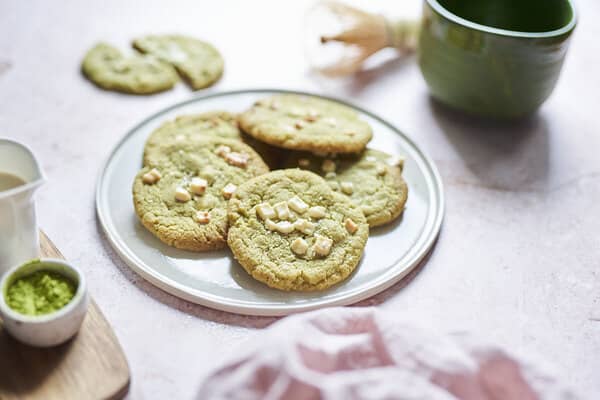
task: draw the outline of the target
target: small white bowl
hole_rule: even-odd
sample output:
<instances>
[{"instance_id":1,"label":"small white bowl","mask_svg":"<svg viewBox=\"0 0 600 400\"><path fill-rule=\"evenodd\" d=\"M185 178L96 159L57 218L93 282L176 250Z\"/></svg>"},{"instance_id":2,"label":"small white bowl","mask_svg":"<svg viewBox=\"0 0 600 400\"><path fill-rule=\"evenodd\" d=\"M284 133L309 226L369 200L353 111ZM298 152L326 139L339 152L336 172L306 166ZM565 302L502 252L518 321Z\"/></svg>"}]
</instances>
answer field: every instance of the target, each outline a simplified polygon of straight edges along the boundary
<instances>
[{"instance_id":1,"label":"small white bowl","mask_svg":"<svg viewBox=\"0 0 600 400\"><path fill-rule=\"evenodd\" d=\"M25 264L14 267L7 271L0 280L0 315L3 320L3 327L16 339L31 346L42 347L49 347L63 343L71 338L78 332L85 317L89 302L89 298L86 281L81 271L63 260L57 259L45 258L38 260L33 260ZM5 297L10 284L20 277L28 275L39 270L45 270L59 273L73 280L77 285L76 294L70 302L59 310L51 313L39 316L28 316L11 309L6 303Z\"/></svg>"}]
</instances>

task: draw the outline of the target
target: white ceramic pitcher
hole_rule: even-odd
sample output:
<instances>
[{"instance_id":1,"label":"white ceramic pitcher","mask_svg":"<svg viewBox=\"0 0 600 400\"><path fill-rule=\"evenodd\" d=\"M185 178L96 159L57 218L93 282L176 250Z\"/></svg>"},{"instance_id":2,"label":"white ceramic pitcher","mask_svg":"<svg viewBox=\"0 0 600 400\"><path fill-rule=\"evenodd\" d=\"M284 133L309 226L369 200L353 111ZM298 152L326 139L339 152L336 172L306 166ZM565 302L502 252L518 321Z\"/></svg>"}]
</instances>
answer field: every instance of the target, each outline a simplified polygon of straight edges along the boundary
<instances>
[{"instance_id":1,"label":"white ceramic pitcher","mask_svg":"<svg viewBox=\"0 0 600 400\"><path fill-rule=\"evenodd\" d=\"M22 179L26 183L8 190L0 191L0 275L11 267L37 257L39 253L39 234L36 219L33 197L35 191L45 180L43 173L37 160L29 148L13 140L0 137L0 173L6 173L14 175Z\"/></svg>"}]
</instances>

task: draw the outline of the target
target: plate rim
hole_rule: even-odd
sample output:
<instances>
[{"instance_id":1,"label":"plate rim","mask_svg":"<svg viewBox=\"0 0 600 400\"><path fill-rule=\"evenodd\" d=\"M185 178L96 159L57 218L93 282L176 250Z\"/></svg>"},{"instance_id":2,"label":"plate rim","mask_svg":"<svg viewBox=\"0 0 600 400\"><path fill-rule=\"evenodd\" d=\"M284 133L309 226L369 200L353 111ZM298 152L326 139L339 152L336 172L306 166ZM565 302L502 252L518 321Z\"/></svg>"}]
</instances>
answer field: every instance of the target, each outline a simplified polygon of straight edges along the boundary
<instances>
[{"instance_id":1,"label":"plate rim","mask_svg":"<svg viewBox=\"0 0 600 400\"><path fill-rule=\"evenodd\" d=\"M96 182L95 205L97 217L105 237L110 243L112 248L129 267L140 276L165 292L188 301L217 310L244 315L265 316L282 316L326 307L350 305L380 293L397 283L417 267L430 252L437 240L445 214L445 199L442 179L434 162L412 139L386 120L371 111L340 98L306 91L274 88L228 90L198 95L156 111L129 129L112 148L101 166ZM160 276L142 261L136 262L136 255L109 230L110 222L102 209L102 189L105 183L106 171L115 154L129 137L149 122L177 108L212 98L244 94L259 94L261 93L270 94L279 93L312 96L340 103L356 110L379 122L404 139L417 153L422 159L421 171L425 166L430 176L425 175L428 189L434 193L433 199L437 201L437 206L428 212L423 230L425 233L420 235L415 243L400 259L393 263L392 268L404 262L407 266L390 277L385 274L375 279L366 289L359 287L334 299L321 299L311 300L309 304L250 305L238 300L227 299L207 293L191 294L179 283L169 278Z\"/></svg>"}]
</instances>

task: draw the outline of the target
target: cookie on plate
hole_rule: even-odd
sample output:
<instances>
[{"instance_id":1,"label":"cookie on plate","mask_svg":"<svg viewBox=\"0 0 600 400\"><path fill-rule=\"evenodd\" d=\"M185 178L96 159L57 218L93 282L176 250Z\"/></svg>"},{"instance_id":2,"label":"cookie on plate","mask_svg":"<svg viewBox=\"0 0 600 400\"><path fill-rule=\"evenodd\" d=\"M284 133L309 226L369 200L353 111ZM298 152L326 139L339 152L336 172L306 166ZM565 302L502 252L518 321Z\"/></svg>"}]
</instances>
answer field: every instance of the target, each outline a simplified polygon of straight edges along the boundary
<instances>
[{"instance_id":1,"label":"cookie on plate","mask_svg":"<svg viewBox=\"0 0 600 400\"><path fill-rule=\"evenodd\" d=\"M183 115L177 117L173 120L165 122L158 128L151 133L146 142L144 149L144 165L153 165L160 161L164 149L175 143L187 143L195 139L209 136L233 139L241 139L241 133L237 125L236 115L223 111L212 111L203 113Z\"/></svg>"},{"instance_id":2,"label":"cookie on plate","mask_svg":"<svg viewBox=\"0 0 600 400\"><path fill-rule=\"evenodd\" d=\"M241 128L250 135L271 145L296 150L305 150L313 152L324 152L345 153L359 152L363 150L372 137L372 130L368 123L361 120L356 112L347 106L331 101L315 97L286 94L279 94L256 102L250 109L240 115L239 120Z\"/></svg>"},{"instance_id":3,"label":"cookie on plate","mask_svg":"<svg viewBox=\"0 0 600 400\"><path fill-rule=\"evenodd\" d=\"M193 38L181 35L149 35L133 40L133 47L143 53L152 54L167 62L171 63L194 90L201 89L210 86L220 79L222 75L224 67L224 61L218 50L209 43Z\"/></svg>"},{"instance_id":4,"label":"cookie on plate","mask_svg":"<svg viewBox=\"0 0 600 400\"><path fill-rule=\"evenodd\" d=\"M142 224L163 242L177 248L194 251L204 251L222 248L226 245L227 229L227 203L238 186L255 176L268 172L268 168L257 153L248 146L239 141L220 138L201 138L188 143L176 143L164 149L163 158L160 164L144 167L135 178L133 185L133 197L135 210Z\"/></svg>"},{"instance_id":5,"label":"cookie on plate","mask_svg":"<svg viewBox=\"0 0 600 400\"><path fill-rule=\"evenodd\" d=\"M408 188L402 176L403 160L380 151L367 149L358 155L333 155L329 157L319 157L307 152L293 152L284 163L285 168L298 168L310 170L324 177L332 189L346 196L355 204L361 208L371 228L388 223L394 220L402 214L407 200Z\"/></svg>"},{"instance_id":6,"label":"cookie on plate","mask_svg":"<svg viewBox=\"0 0 600 400\"><path fill-rule=\"evenodd\" d=\"M326 289L347 278L359 263L368 238L369 228L362 211L344 196L333 191L323 179L314 173L297 169L285 169L271 172L252 179L239 186L229 203L228 210L230 227L227 242L235 257L246 271L255 279L280 290L310 291Z\"/></svg>"},{"instance_id":7,"label":"cookie on plate","mask_svg":"<svg viewBox=\"0 0 600 400\"><path fill-rule=\"evenodd\" d=\"M105 43L99 43L87 52L82 63L82 71L87 78L98 86L104 89L135 94L150 94L171 89L179 79L177 74L172 66L152 56L125 56L117 49Z\"/></svg>"}]
</instances>

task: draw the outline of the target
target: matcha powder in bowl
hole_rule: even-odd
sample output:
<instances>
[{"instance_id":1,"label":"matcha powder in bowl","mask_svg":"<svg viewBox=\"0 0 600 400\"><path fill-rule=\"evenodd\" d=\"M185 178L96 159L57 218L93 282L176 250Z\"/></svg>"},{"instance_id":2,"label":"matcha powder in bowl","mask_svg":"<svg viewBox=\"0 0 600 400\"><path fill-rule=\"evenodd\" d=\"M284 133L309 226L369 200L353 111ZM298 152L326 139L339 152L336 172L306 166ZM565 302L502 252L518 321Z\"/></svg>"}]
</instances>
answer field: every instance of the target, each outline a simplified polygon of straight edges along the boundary
<instances>
[{"instance_id":1,"label":"matcha powder in bowl","mask_svg":"<svg viewBox=\"0 0 600 400\"><path fill-rule=\"evenodd\" d=\"M21 277L14 281L9 287L5 295L7 305L15 311L25 315L36 316L48 314L59 310L69 303L73 298L77 290L77 285L70 279L58 273L44 270L39 270L29 275Z\"/></svg>"}]
</instances>

